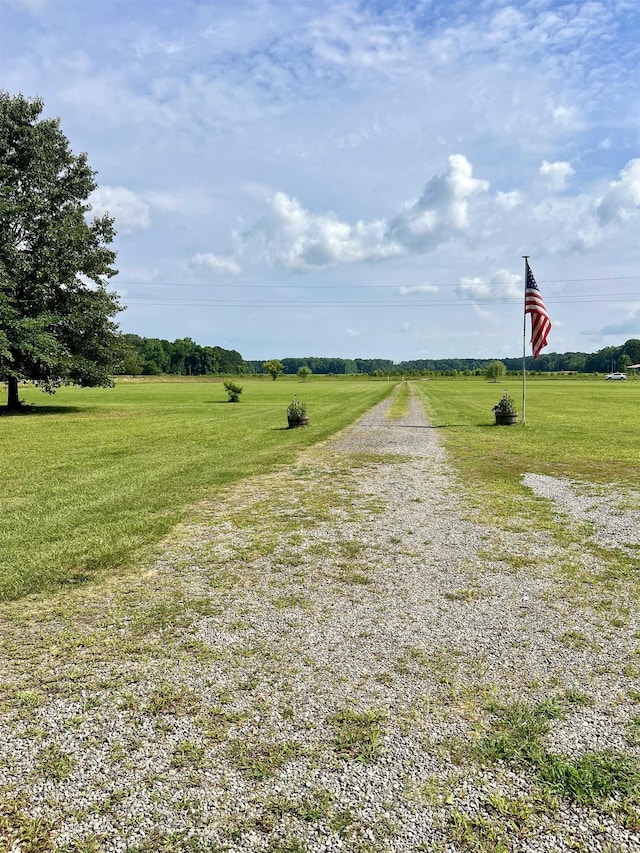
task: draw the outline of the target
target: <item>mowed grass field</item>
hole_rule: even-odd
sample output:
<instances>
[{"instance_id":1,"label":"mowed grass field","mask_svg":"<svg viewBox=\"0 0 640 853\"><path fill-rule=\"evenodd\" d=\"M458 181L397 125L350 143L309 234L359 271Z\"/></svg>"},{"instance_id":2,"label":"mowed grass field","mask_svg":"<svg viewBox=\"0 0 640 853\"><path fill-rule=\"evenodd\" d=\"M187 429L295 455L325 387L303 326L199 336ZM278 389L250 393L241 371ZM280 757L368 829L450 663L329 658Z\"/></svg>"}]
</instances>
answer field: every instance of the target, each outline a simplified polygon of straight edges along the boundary
<instances>
[{"instance_id":1,"label":"mowed grass field","mask_svg":"<svg viewBox=\"0 0 640 853\"><path fill-rule=\"evenodd\" d=\"M133 563L177 522L184 518L190 505L205 498L212 499L226 484L291 463L298 452L345 427L390 392L394 383L368 380L353 381L313 379L307 383L281 378L276 381L240 379L244 390L239 403L229 404L221 381L119 381L114 389L62 388L51 398L32 388L21 389L21 398L36 405L31 414L0 417L0 457L2 461L0 552L0 601L69 584L74 585L88 581L98 573ZM286 408L294 393L309 405L310 426L302 429L287 430Z\"/></svg>"},{"instance_id":2,"label":"mowed grass field","mask_svg":"<svg viewBox=\"0 0 640 853\"><path fill-rule=\"evenodd\" d=\"M395 383L383 381L314 378L307 383L283 377L277 380L240 380L244 390L240 403L229 404L221 381L175 380L122 380L111 390L63 388L51 399L35 389L23 389L20 396L37 407L30 415L0 418L2 473L0 548L0 600L14 599L33 592L90 581L98 573L135 563L176 523L186 517L189 506L202 499L212 499L225 486L244 477L288 465L300 451L340 430L389 393ZM530 380L527 386L527 426L494 427L491 408L507 387L521 410L521 381L511 379L495 384L476 379L439 379L412 382L466 482L480 487L498 514L511 512L509 497L525 492L520 477L528 471L636 487L640 481L640 382L614 383L602 381ZM295 392L309 404L310 427L286 430L286 406ZM406 410L408 383L403 383L390 414L400 416Z\"/></svg>"},{"instance_id":3,"label":"mowed grass field","mask_svg":"<svg viewBox=\"0 0 640 853\"><path fill-rule=\"evenodd\" d=\"M446 445L469 482L491 486L498 494L518 488L523 473L532 472L602 483L618 483L637 487L640 483L640 381L619 382L566 380L541 380L536 378L528 381L526 391L526 425L495 427L491 410L506 388L514 399L518 410L522 414L522 379L506 379L496 384L480 380L443 379L415 382L433 425L440 430Z\"/></svg>"}]
</instances>

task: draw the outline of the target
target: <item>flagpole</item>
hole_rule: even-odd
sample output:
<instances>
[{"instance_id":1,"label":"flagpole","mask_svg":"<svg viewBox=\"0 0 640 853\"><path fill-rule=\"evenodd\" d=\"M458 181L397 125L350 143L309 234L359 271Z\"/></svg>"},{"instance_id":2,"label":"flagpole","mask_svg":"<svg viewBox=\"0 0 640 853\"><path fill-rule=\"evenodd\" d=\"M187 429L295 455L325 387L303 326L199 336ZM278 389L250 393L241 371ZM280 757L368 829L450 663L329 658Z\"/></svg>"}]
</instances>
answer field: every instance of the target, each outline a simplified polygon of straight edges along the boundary
<instances>
[{"instance_id":1,"label":"flagpole","mask_svg":"<svg viewBox=\"0 0 640 853\"><path fill-rule=\"evenodd\" d=\"M526 299L527 277L527 270L529 255L521 256L525 261L525 273L524 277L525 291L525 297L523 305L523 350L522 363L523 361L522 372L523 379L522 388L522 424L526 425Z\"/></svg>"}]
</instances>

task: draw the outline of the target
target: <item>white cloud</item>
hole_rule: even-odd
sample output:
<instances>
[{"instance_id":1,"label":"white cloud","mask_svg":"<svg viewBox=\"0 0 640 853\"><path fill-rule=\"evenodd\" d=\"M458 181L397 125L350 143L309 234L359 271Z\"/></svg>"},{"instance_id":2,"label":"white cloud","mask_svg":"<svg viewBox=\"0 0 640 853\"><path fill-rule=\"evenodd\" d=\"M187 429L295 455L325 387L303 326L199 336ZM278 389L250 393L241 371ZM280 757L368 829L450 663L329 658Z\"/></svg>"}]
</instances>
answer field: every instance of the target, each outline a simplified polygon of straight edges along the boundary
<instances>
[{"instance_id":1,"label":"white cloud","mask_svg":"<svg viewBox=\"0 0 640 853\"><path fill-rule=\"evenodd\" d=\"M511 210L521 204L523 200L520 192L516 190L508 192L497 192L495 199L497 204L505 210Z\"/></svg>"},{"instance_id":2,"label":"white cloud","mask_svg":"<svg viewBox=\"0 0 640 853\"><path fill-rule=\"evenodd\" d=\"M269 217L256 225L251 235L264 241L267 258L290 269L302 271L335 264L388 258L399 254L402 249L387 238L385 219L369 222L359 221L353 226L340 221L334 213L313 214L303 208L298 201L282 192L277 192L271 201L271 211Z\"/></svg>"},{"instance_id":3,"label":"white cloud","mask_svg":"<svg viewBox=\"0 0 640 853\"><path fill-rule=\"evenodd\" d=\"M486 191L489 185L487 181L473 178L471 164L464 155L450 155L448 172L432 178L426 185L421 197L393 219L359 220L354 225L341 221L335 213L314 214L304 208L299 201L283 192L276 192L270 203L270 214L244 234L244 241L261 243L267 260L293 270L304 271L336 264L381 260L396 257L408 251L425 252L465 231L469 224L468 199L475 193Z\"/></svg>"},{"instance_id":4,"label":"white cloud","mask_svg":"<svg viewBox=\"0 0 640 853\"><path fill-rule=\"evenodd\" d=\"M570 248L581 253L592 250L615 233L624 234L624 228L637 213L640 203L640 159L634 159L629 161L619 174L619 179L609 182L609 190L603 195L594 196L590 195L572 200L571 208L566 210L564 217L566 223L574 231L568 242ZM631 236L632 243L637 246L637 236Z\"/></svg>"},{"instance_id":5,"label":"white cloud","mask_svg":"<svg viewBox=\"0 0 640 853\"><path fill-rule=\"evenodd\" d=\"M640 159L630 160L620 173L619 180L611 182L609 191L597 202L596 213L600 223L604 225L617 221L623 221L629 218L640 205Z\"/></svg>"},{"instance_id":6,"label":"white cloud","mask_svg":"<svg viewBox=\"0 0 640 853\"><path fill-rule=\"evenodd\" d=\"M472 177L472 165L464 155L456 154L448 157L449 169L446 174L435 176L427 183L421 197L390 222L389 233L398 243L417 251L426 251L447 240L452 236L465 230L469 226L468 209L468 199L476 193L486 191L489 187L489 182Z\"/></svg>"},{"instance_id":7,"label":"white cloud","mask_svg":"<svg viewBox=\"0 0 640 853\"><path fill-rule=\"evenodd\" d=\"M399 294L406 295L414 293L435 293L439 290L438 286L427 284L411 286L401 286L399 289Z\"/></svg>"},{"instance_id":8,"label":"white cloud","mask_svg":"<svg viewBox=\"0 0 640 853\"><path fill-rule=\"evenodd\" d=\"M318 13L308 30L308 37L315 55L321 62L343 68L374 70L378 73L394 69L405 61L411 53L411 45L414 39L411 29L391 19L387 21L377 20L365 12L357 11L355 4L335 4L331 12Z\"/></svg>"},{"instance_id":9,"label":"white cloud","mask_svg":"<svg viewBox=\"0 0 640 853\"><path fill-rule=\"evenodd\" d=\"M511 6L507 6L496 13L491 21L488 33L489 38L498 45L502 44L507 40L516 36L527 27L527 20L525 14Z\"/></svg>"},{"instance_id":10,"label":"white cloud","mask_svg":"<svg viewBox=\"0 0 640 853\"><path fill-rule=\"evenodd\" d=\"M582 123L579 118L577 109L572 106L569 107L561 105L552 109L552 116L554 121L560 128L565 130L574 129L579 129Z\"/></svg>"},{"instance_id":11,"label":"white cloud","mask_svg":"<svg viewBox=\"0 0 640 853\"><path fill-rule=\"evenodd\" d=\"M501 269L495 273L489 281L476 277L470 278L461 277L459 285L454 289L458 296L474 300L484 300L509 299L518 297L522 295L522 276L505 269Z\"/></svg>"},{"instance_id":12,"label":"white cloud","mask_svg":"<svg viewBox=\"0 0 640 853\"><path fill-rule=\"evenodd\" d=\"M565 189L566 182L567 178L576 173L569 163L565 161L560 161L550 162L543 160L539 170L540 175L551 189L555 191L561 191Z\"/></svg>"},{"instance_id":13,"label":"white cloud","mask_svg":"<svg viewBox=\"0 0 640 853\"><path fill-rule=\"evenodd\" d=\"M222 273L226 273L235 275L241 273L241 268L235 259L231 257L218 256L211 253L197 253L191 258L190 265L204 267L213 271Z\"/></svg>"},{"instance_id":14,"label":"white cloud","mask_svg":"<svg viewBox=\"0 0 640 853\"><path fill-rule=\"evenodd\" d=\"M93 215L100 216L106 213L115 218L115 226L117 233L130 234L139 230L145 230L150 227L149 204L138 194L122 186L101 186L92 192L89 198Z\"/></svg>"}]
</instances>

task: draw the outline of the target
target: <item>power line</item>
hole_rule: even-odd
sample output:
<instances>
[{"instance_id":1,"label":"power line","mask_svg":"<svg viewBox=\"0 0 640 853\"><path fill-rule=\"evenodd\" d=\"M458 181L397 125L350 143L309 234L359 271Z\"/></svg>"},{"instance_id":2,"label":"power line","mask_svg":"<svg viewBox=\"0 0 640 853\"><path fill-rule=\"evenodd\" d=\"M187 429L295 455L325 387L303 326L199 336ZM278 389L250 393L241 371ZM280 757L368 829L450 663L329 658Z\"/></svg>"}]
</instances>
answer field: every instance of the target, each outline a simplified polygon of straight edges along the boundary
<instances>
[{"instance_id":1,"label":"power line","mask_svg":"<svg viewBox=\"0 0 640 853\"><path fill-rule=\"evenodd\" d=\"M384 308L397 307L410 308L425 307L429 308L452 307L467 307L473 304L483 305L517 305L521 303L521 298L500 298L473 300L457 300L407 301L392 301L388 300L375 302L367 301L323 301L259 300L255 301L221 300L188 300L177 298L135 297L125 298L128 305L150 305L180 307L255 308ZM546 300L548 305L569 304L623 303L634 299L634 294L616 294L615 297L598 295L600 298L578 295L574 298Z\"/></svg>"},{"instance_id":2,"label":"power line","mask_svg":"<svg viewBox=\"0 0 640 853\"><path fill-rule=\"evenodd\" d=\"M143 287L179 287L202 288L255 288L262 289L275 287L293 289L302 291L313 289L367 289L371 288L400 290L401 286L394 284L314 284L296 285L273 282L256 284L233 282L218 283L212 282L197 282L175 281L171 282L153 281L148 282L119 279L109 281L114 288L116 285ZM547 280L537 279L539 285L543 285L616 281L640 281L640 276L626 276L624 277L611 277ZM427 286L435 288L458 288L486 286L491 287L494 282L484 281L474 281L466 284L458 283L435 283L429 282ZM406 286L409 291L417 286Z\"/></svg>"}]
</instances>

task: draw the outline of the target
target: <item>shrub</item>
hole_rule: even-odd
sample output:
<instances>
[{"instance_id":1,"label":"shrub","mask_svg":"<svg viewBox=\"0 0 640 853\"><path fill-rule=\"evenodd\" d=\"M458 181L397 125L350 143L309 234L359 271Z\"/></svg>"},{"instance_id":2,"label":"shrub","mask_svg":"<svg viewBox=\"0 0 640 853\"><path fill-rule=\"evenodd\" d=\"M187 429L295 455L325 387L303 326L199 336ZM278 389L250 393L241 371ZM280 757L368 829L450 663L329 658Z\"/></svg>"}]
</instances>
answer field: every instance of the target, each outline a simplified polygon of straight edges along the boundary
<instances>
[{"instance_id":1,"label":"shrub","mask_svg":"<svg viewBox=\"0 0 640 853\"><path fill-rule=\"evenodd\" d=\"M239 402L239 397L243 390L241 386L232 380L227 380L223 383L228 396L230 402Z\"/></svg>"}]
</instances>

